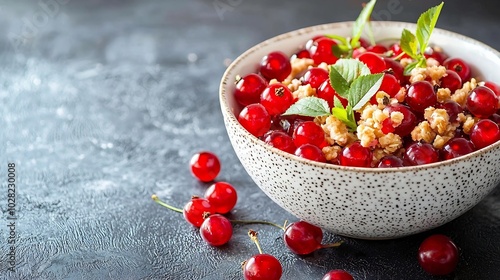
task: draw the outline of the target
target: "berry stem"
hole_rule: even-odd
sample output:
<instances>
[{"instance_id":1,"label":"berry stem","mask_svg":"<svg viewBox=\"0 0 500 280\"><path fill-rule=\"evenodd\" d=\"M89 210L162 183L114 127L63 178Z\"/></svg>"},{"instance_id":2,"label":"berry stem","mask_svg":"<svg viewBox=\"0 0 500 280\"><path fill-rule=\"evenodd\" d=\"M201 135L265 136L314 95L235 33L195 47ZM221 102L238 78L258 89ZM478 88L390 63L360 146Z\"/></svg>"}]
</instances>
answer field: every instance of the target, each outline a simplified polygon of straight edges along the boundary
<instances>
[{"instance_id":1,"label":"berry stem","mask_svg":"<svg viewBox=\"0 0 500 280\"><path fill-rule=\"evenodd\" d=\"M266 221L252 220L229 220L233 223L242 224L257 224L270 225L280 229L284 231L285 229L285 227L271 222Z\"/></svg>"},{"instance_id":2,"label":"berry stem","mask_svg":"<svg viewBox=\"0 0 500 280\"><path fill-rule=\"evenodd\" d=\"M154 201L158 204L171 210L176 212L183 213L183 210L179 208L177 208L173 206L169 205L166 203L160 200L156 194L153 194L151 197L153 200Z\"/></svg>"},{"instance_id":3,"label":"berry stem","mask_svg":"<svg viewBox=\"0 0 500 280\"><path fill-rule=\"evenodd\" d=\"M258 233L255 231L251 229L248 232L248 234L251 239L256 245L260 254L263 254L263 252L261 248L260 244L257 237Z\"/></svg>"},{"instance_id":4,"label":"berry stem","mask_svg":"<svg viewBox=\"0 0 500 280\"><path fill-rule=\"evenodd\" d=\"M332 248L339 247L343 242L344 241L340 241L338 242L326 244L322 244L321 247L322 248Z\"/></svg>"}]
</instances>

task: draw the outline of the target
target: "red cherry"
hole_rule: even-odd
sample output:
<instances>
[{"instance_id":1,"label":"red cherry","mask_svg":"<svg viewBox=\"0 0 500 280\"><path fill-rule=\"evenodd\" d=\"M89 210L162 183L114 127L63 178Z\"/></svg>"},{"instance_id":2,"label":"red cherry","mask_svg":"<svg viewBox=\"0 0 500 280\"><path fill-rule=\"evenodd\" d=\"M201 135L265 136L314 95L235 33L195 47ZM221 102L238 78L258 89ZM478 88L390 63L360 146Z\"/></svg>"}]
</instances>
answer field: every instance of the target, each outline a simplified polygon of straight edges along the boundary
<instances>
[{"instance_id":1,"label":"red cherry","mask_svg":"<svg viewBox=\"0 0 500 280\"><path fill-rule=\"evenodd\" d=\"M458 120L457 121L458 114L462 113L463 112L463 108L456 102L452 100L449 100L443 103L439 103L438 108L446 110L448 115L451 122L457 122Z\"/></svg>"},{"instance_id":2,"label":"red cherry","mask_svg":"<svg viewBox=\"0 0 500 280\"><path fill-rule=\"evenodd\" d=\"M500 132L499 125L491 120L487 119L481 120L472 127L470 135L470 138L476 149L480 149L488 146L500 140Z\"/></svg>"},{"instance_id":3,"label":"red cherry","mask_svg":"<svg viewBox=\"0 0 500 280\"><path fill-rule=\"evenodd\" d=\"M294 99L292 93L288 87L280 83L276 83L267 86L262 93L260 97L260 103L265 107L267 112L271 115L276 115L284 113L294 102Z\"/></svg>"},{"instance_id":4,"label":"red cherry","mask_svg":"<svg viewBox=\"0 0 500 280\"><path fill-rule=\"evenodd\" d=\"M265 108L262 104L250 104L243 109L238 116L238 120L243 127L249 132L255 136L259 137L263 135L270 129L271 123L271 118L269 114Z\"/></svg>"},{"instance_id":5,"label":"red cherry","mask_svg":"<svg viewBox=\"0 0 500 280\"><path fill-rule=\"evenodd\" d=\"M401 112L404 116L403 120L400 125L396 127L394 133L397 134L402 137L409 135L411 132L415 127L417 123L417 118L413 112L406 106L398 103L399 104L392 104L385 107L383 111L389 115L393 112Z\"/></svg>"},{"instance_id":6,"label":"red cherry","mask_svg":"<svg viewBox=\"0 0 500 280\"><path fill-rule=\"evenodd\" d=\"M471 78L471 71L469 66L466 62L459 58L448 58L443 64L446 68L455 71L461 78L463 82L469 81Z\"/></svg>"},{"instance_id":7,"label":"red cherry","mask_svg":"<svg viewBox=\"0 0 500 280\"><path fill-rule=\"evenodd\" d=\"M288 57L282 52L276 51L277 52L272 52L262 58L260 65L260 74L268 80L277 79L278 81L282 81L286 79L291 72L291 64Z\"/></svg>"},{"instance_id":8,"label":"red cherry","mask_svg":"<svg viewBox=\"0 0 500 280\"><path fill-rule=\"evenodd\" d=\"M337 97L341 102L344 107L346 107L348 103L347 99L344 98L339 96L333 88L330 83L329 79L326 79L320 86L317 91L317 97L326 100L331 108L333 108L334 97Z\"/></svg>"},{"instance_id":9,"label":"red cherry","mask_svg":"<svg viewBox=\"0 0 500 280\"><path fill-rule=\"evenodd\" d=\"M465 155L470 153L474 151L474 145L468 140L464 138L458 137L459 138L454 138L448 141L441 151L441 156L443 160L446 160L451 159Z\"/></svg>"},{"instance_id":10,"label":"red cherry","mask_svg":"<svg viewBox=\"0 0 500 280\"><path fill-rule=\"evenodd\" d=\"M436 149L430 144L417 142L410 145L406 150L404 156L404 161L405 165L409 166L413 166L433 163L439 161L439 155Z\"/></svg>"},{"instance_id":11,"label":"red cherry","mask_svg":"<svg viewBox=\"0 0 500 280\"><path fill-rule=\"evenodd\" d=\"M370 167L373 159L373 155L370 149L362 146L359 142L355 142L350 145L346 147L344 147L340 156L340 164L344 166L365 167Z\"/></svg>"},{"instance_id":12,"label":"red cherry","mask_svg":"<svg viewBox=\"0 0 500 280\"><path fill-rule=\"evenodd\" d=\"M197 197L193 197L183 208L183 215L186 220L191 224L196 227L200 227L204 221L204 217L205 213L211 214L215 214L215 210L207 199Z\"/></svg>"},{"instance_id":13,"label":"red cherry","mask_svg":"<svg viewBox=\"0 0 500 280\"><path fill-rule=\"evenodd\" d=\"M335 269L337 270L332 270L323 276L322 280L354 280L354 278L352 276L352 275L345 271L340 269Z\"/></svg>"},{"instance_id":14,"label":"red cherry","mask_svg":"<svg viewBox=\"0 0 500 280\"><path fill-rule=\"evenodd\" d=\"M232 226L230 221L225 217L219 214L213 214L206 218L203 222L200 227L200 234L203 239L207 243L212 246L220 246L225 244L229 241L232 236Z\"/></svg>"},{"instance_id":15,"label":"red cherry","mask_svg":"<svg viewBox=\"0 0 500 280\"><path fill-rule=\"evenodd\" d=\"M384 61L386 64L386 71L388 71L395 76L399 83L402 84L405 80L404 73L404 69L402 65L397 61L391 58L383 57Z\"/></svg>"},{"instance_id":16,"label":"red cherry","mask_svg":"<svg viewBox=\"0 0 500 280\"><path fill-rule=\"evenodd\" d=\"M466 108L475 116L479 118L487 118L494 114L498 109L499 100L495 93L489 88L482 86L478 86L471 92L467 98L466 104Z\"/></svg>"},{"instance_id":17,"label":"red cherry","mask_svg":"<svg viewBox=\"0 0 500 280\"><path fill-rule=\"evenodd\" d=\"M425 53L425 57L428 58L433 58L441 65L443 65L444 61L448 58L447 55L440 51L436 51L436 50L431 48L428 52Z\"/></svg>"},{"instance_id":18,"label":"red cherry","mask_svg":"<svg viewBox=\"0 0 500 280\"><path fill-rule=\"evenodd\" d=\"M387 52L388 50L388 48L382 45L380 45L376 44L378 45L368 46L366 49L367 52L372 52L378 54L383 54Z\"/></svg>"},{"instance_id":19,"label":"red cherry","mask_svg":"<svg viewBox=\"0 0 500 280\"><path fill-rule=\"evenodd\" d=\"M401 87L398 81L395 76L391 74L385 73L379 91L383 91L389 95L391 97L395 97L399 91L400 91ZM376 95L377 94L373 95L369 102L372 104L377 104Z\"/></svg>"},{"instance_id":20,"label":"red cherry","mask_svg":"<svg viewBox=\"0 0 500 280\"><path fill-rule=\"evenodd\" d=\"M215 212L221 214L225 214L229 212L233 209L236 204L237 200L237 192L231 184L224 182L216 182L209 187L205 192L205 197L209 202L213 208Z\"/></svg>"},{"instance_id":21,"label":"red cherry","mask_svg":"<svg viewBox=\"0 0 500 280\"><path fill-rule=\"evenodd\" d=\"M244 106L254 103L260 102L260 96L262 92L266 87L267 83L264 78L256 74L252 73L237 81L234 93L235 98L238 103Z\"/></svg>"},{"instance_id":22,"label":"red cherry","mask_svg":"<svg viewBox=\"0 0 500 280\"><path fill-rule=\"evenodd\" d=\"M329 79L329 72L324 69L316 67L307 70L304 74L302 78L302 84L305 85L309 84L311 87L317 89L322 83L328 79Z\"/></svg>"},{"instance_id":23,"label":"red cherry","mask_svg":"<svg viewBox=\"0 0 500 280\"><path fill-rule=\"evenodd\" d=\"M418 250L418 258L420 266L428 273L432 275L446 275L452 273L455 269L458 263L459 254L456 246L451 239L446 236L438 234L430 236L422 242Z\"/></svg>"},{"instance_id":24,"label":"red cherry","mask_svg":"<svg viewBox=\"0 0 500 280\"><path fill-rule=\"evenodd\" d=\"M412 84L409 88L406 95L405 100L408 105L416 112L423 113L426 108L433 106L437 103L437 96L431 83L424 81L419 81Z\"/></svg>"},{"instance_id":25,"label":"red cherry","mask_svg":"<svg viewBox=\"0 0 500 280\"><path fill-rule=\"evenodd\" d=\"M294 154L297 156L307 159L319 162L326 162L326 160L322 151L320 148L314 145L309 144L305 144L297 148L297 149Z\"/></svg>"},{"instance_id":26,"label":"red cherry","mask_svg":"<svg viewBox=\"0 0 500 280\"><path fill-rule=\"evenodd\" d=\"M318 227L303 221L291 223L286 229L284 235L284 241L287 247L294 253L300 255L304 255L309 254L321 248L322 248L321 241L322 243L323 235L322 229Z\"/></svg>"},{"instance_id":27,"label":"red cherry","mask_svg":"<svg viewBox=\"0 0 500 280\"><path fill-rule=\"evenodd\" d=\"M498 98L500 98L500 85L497 84L492 82L486 82L484 86L489 88L494 91Z\"/></svg>"},{"instance_id":28,"label":"red cherry","mask_svg":"<svg viewBox=\"0 0 500 280\"><path fill-rule=\"evenodd\" d=\"M284 132L273 130L275 131L270 131L264 135L264 141L268 144L283 151L293 154L295 152L296 148L296 147L291 136L290 136Z\"/></svg>"},{"instance_id":29,"label":"red cherry","mask_svg":"<svg viewBox=\"0 0 500 280\"><path fill-rule=\"evenodd\" d=\"M380 168L403 167L404 166L403 161L402 159L393 155L387 155L381 159L377 167Z\"/></svg>"},{"instance_id":30,"label":"red cherry","mask_svg":"<svg viewBox=\"0 0 500 280\"><path fill-rule=\"evenodd\" d=\"M333 46L338 45L335 41L329 38L324 37L314 40L310 46L309 51L313 60L316 65L318 65L323 62L330 64L334 64L338 59L334 54L332 50Z\"/></svg>"},{"instance_id":31,"label":"red cherry","mask_svg":"<svg viewBox=\"0 0 500 280\"><path fill-rule=\"evenodd\" d=\"M245 262L243 270L244 278L246 280L279 280L282 275L282 267L280 263L274 256L267 254L257 254L252 257Z\"/></svg>"},{"instance_id":32,"label":"red cherry","mask_svg":"<svg viewBox=\"0 0 500 280\"><path fill-rule=\"evenodd\" d=\"M294 58L311 58L310 55L309 51L305 49L298 51L296 54L292 55L291 60Z\"/></svg>"},{"instance_id":33,"label":"red cherry","mask_svg":"<svg viewBox=\"0 0 500 280\"><path fill-rule=\"evenodd\" d=\"M192 156L190 161L190 165L191 173L199 180L203 182L208 182L212 181L216 178L220 171L221 167L220 162L217 156L210 152L201 152Z\"/></svg>"},{"instance_id":34,"label":"red cherry","mask_svg":"<svg viewBox=\"0 0 500 280\"><path fill-rule=\"evenodd\" d=\"M460 76L454 71L450 70L446 70L446 75L441 78L440 81L440 87L443 88L447 88L453 93L458 89L462 88L462 80Z\"/></svg>"},{"instance_id":35,"label":"red cherry","mask_svg":"<svg viewBox=\"0 0 500 280\"><path fill-rule=\"evenodd\" d=\"M381 73L386 69L386 65L384 60L378 55L374 53L370 52L366 52L357 57L357 59L365 64L370 70L371 74Z\"/></svg>"},{"instance_id":36,"label":"red cherry","mask_svg":"<svg viewBox=\"0 0 500 280\"><path fill-rule=\"evenodd\" d=\"M319 147L325 139L325 135L323 129L319 125L312 121L305 121L296 126L293 136L293 140L296 147L298 147L304 144L311 144Z\"/></svg>"}]
</instances>

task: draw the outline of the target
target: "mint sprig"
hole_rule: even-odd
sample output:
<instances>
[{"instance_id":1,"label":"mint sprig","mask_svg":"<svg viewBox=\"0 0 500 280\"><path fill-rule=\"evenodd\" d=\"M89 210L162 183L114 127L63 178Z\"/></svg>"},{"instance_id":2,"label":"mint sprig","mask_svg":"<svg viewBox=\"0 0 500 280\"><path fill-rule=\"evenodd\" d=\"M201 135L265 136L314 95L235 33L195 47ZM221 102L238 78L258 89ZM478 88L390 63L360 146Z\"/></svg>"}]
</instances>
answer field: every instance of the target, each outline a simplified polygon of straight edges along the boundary
<instances>
[{"instance_id":1,"label":"mint sprig","mask_svg":"<svg viewBox=\"0 0 500 280\"><path fill-rule=\"evenodd\" d=\"M313 117L324 116L330 115L330 109L328 103L323 99L315 97L306 97L299 100L290 107L287 110L283 115L297 115Z\"/></svg>"},{"instance_id":2,"label":"mint sprig","mask_svg":"<svg viewBox=\"0 0 500 280\"><path fill-rule=\"evenodd\" d=\"M431 8L422 14L417 21L416 35L406 29L403 30L400 43L403 52L416 61L407 65L404 70L404 75L410 75L411 71L416 67L425 67L426 65L425 51L428 46L432 33L437 23L441 11L444 4L444 1L441 4Z\"/></svg>"}]
</instances>

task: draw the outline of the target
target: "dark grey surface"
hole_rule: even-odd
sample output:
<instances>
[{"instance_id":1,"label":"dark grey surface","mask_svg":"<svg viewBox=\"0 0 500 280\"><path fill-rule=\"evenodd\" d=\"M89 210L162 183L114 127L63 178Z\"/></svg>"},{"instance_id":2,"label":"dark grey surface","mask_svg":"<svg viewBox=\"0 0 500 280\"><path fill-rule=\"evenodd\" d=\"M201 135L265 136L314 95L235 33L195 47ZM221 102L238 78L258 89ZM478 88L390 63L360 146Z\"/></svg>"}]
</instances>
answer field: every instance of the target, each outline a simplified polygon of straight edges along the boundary
<instances>
[{"instance_id":1,"label":"dark grey surface","mask_svg":"<svg viewBox=\"0 0 500 280\"><path fill-rule=\"evenodd\" d=\"M240 263L257 252L246 235L249 226L236 226L231 243L220 248L211 248L202 241L196 229L188 225L179 214L155 205L149 197L153 193L181 208L193 194L202 195L207 185L198 182L189 174L188 163L191 154L201 150L211 150L219 155L223 168L218 180L231 182L238 190L240 199L231 217L241 219L262 219L281 223L294 218L276 205L259 190L240 165L227 138L219 108L217 95L219 81L225 69L224 61L235 57L256 43L281 33L316 24L355 19L362 1L252 1L248 0L184 1L83 1L53 0L9 2L5 0L0 2L0 148L2 188L0 206L2 210L0 279L241 279ZM356 279L436 279L425 274L417 264L416 251L421 241L432 233L443 233L450 236L460 248L460 262L456 273L444 279L497 279L500 274L500 187L477 206L458 219L433 231L393 241L363 241L326 234L324 242L344 240L342 248L320 250L307 257L297 257L285 248L279 230L268 226L251 226L259 231L263 250L280 258L284 269L283 279L320 279L330 269L341 268L350 271ZM461 1L447 1L438 26L470 36L499 49L499 11L494 1ZM9 274L7 260L7 161L17 164L17 272ZM381 19L415 22L419 14L439 1L380 0L375 10ZM233 8L218 13L214 6L216 2L233 4Z\"/></svg>"}]
</instances>

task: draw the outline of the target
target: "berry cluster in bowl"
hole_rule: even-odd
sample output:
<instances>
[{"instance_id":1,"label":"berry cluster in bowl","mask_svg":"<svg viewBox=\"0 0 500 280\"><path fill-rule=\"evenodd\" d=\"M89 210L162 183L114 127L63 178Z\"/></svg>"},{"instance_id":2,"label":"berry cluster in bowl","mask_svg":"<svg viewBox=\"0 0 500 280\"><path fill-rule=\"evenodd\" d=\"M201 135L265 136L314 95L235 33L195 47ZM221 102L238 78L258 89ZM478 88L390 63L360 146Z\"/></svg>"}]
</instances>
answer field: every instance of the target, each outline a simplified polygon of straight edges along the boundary
<instances>
[{"instance_id":1,"label":"berry cluster in bowl","mask_svg":"<svg viewBox=\"0 0 500 280\"><path fill-rule=\"evenodd\" d=\"M346 60L335 51L339 42L330 36L314 36L290 56L278 50L263 56L256 72L237 78L234 94L235 100L243 107L237 119L245 129L271 146L306 159L346 166L365 167L396 167L422 165L459 157L490 145L500 140L500 87L492 81L481 81L465 60L458 57L450 57L438 46L426 47L423 62L409 70L408 65L415 64L415 60L403 51L400 44L371 44L361 38L359 46L351 50L351 57L369 70L369 74L380 74L380 80L375 91L366 102L354 110L346 98L337 93L336 87L332 85L332 67L345 65ZM342 118L342 113L317 115L300 114L301 110L311 111L320 106L319 99L327 103L328 111L346 108L353 111L353 119L350 124L348 118Z\"/></svg>"}]
</instances>

